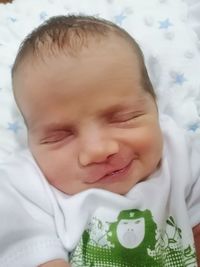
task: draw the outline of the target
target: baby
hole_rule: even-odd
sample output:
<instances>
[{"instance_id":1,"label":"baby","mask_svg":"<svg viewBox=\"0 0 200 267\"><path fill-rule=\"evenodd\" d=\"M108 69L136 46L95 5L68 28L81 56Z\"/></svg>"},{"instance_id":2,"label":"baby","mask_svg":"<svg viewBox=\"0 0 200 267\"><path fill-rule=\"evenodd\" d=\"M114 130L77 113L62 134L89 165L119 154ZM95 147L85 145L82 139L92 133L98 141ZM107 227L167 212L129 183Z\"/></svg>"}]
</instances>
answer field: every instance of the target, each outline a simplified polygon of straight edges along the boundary
<instances>
[{"instance_id":1,"label":"baby","mask_svg":"<svg viewBox=\"0 0 200 267\"><path fill-rule=\"evenodd\" d=\"M34 266L112 267L169 266L197 266L194 235L197 249L200 244L199 236L200 210L200 167L197 161L197 153L172 120L166 116L158 114L155 94L147 72L141 50L132 37L122 29L108 21L86 16L61 16L52 18L32 32L21 45L12 70L13 88L15 98L28 130L28 142L31 153L26 151L1 166L2 178L2 192L1 218L7 218L0 231L0 266Z\"/></svg>"}]
</instances>

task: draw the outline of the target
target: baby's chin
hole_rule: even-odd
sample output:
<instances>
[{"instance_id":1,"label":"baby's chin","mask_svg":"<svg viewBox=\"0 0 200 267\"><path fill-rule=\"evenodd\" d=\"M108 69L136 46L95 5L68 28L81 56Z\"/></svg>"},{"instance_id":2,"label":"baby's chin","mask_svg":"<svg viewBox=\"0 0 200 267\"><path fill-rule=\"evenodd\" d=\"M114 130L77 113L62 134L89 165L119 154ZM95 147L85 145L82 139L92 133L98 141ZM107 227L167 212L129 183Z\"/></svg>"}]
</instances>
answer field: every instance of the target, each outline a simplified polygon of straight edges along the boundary
<instances>
[{"instance_id":1,"label":"baby's chin","mask_svg":"<svg viewBox=\"0 0 200 267\"><path fill-rule=\"evenodd\" d=\"M93 189L99 189L103 190L117 194L121 195L125 195L140 181L135 181L134 183L133 181L128 183L127 182L121 183L103 184L95 183L97 184L82 184L82 186L67 187L67 188L60 187L56 187L58 190L68 195L72 196L85 191Z\"/></svg>"},{"instance_id":2,"label":"baby's chin","mask_svg":"<svg viewBox=\"0 0 200 267\"><path fill-rule=\"evenodd\" d=\"M160 166L161 160L151 165L146 168L138 161L132 161L128 166L121 170L117 171L105 176L94 182L84 182L80 180L75 180L71 181L66 184L53 184L53 186L64 193L68 195L74 195L87 190L92 189L99 189L104 190L121 195L125 195L137 184L148 179L148 177L156 171Z\"/></svg>"},{"instance_id":3,"label":"baby's chin","mask_svg":"<svg viewBox=\"0 0 200 267\"><path fill-rule=\"evenodd\" d=\"M144 168L143 164L138 160L132 160L128 165L121 169L112 172L101 177L96 180L91 179L87 181L87 182L79 177L75 176L69 174L68 179L66 179L67 174L58 176L61 173L53 173L49 172L47 173L43 169L44 176L49 183L56 189L67 195L71 196L82 192L91 189L99 189L107 191L121 195L125 195L138 183L143 180L147 173L147 168Z\"/></svg>"},{"instance_id":4,"label":"baby's chin","mask_svg":"<svg viewBox=\"0 0 200 267\"><path fill-rule=\"evenodd\" d=\"M69 189L67 190L59 188L56 188L56 189L69 196L73 196L82 192L93 189L98 189L103 190L114 193L120 195L125 195L133 188L131 187L122 190L121 188L109 188L101 186L102 187L98 186L95 186L97 187L87 187L77 190L79 189L73 190L69 190Z\"/></svg>"}]
</instances>

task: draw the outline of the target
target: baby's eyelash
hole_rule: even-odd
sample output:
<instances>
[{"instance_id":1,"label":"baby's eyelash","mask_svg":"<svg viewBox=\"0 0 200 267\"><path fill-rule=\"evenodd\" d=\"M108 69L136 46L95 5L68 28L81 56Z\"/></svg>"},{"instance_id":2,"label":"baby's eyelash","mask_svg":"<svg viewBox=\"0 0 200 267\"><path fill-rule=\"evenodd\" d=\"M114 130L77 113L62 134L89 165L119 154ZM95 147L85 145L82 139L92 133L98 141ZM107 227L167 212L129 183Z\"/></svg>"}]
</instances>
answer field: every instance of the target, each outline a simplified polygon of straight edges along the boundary
<instances>
[{"instance_id":1,"label":"baby's eyelash","mask_svg":"<svg viewBox=\"0 0 200 267\"><path fill-rule=\"evenodd\" d=\"M58 142L64 139L62 138L58 139L52 140L45 140L40 142L40 144L49 144Z\"/></svg>"},{"instance_id":2,"label":"baby's eyelash","mask_svg":"<svg viewBox=\"0 0 200 267\"><path fill-rule=\"evenodd\" d=\"M111 121L113 123L127 123L125 122L129 123L128 122L141 116L145 114L143 113L137 113L133 112L135 113L131 113L117 116L112 118Z\"/></svg>"},{"instance_id":3,"label":"baby's eyelash","mask_svg":"<svg viewBox=\"0 0 200 267\"><path fill-rule=\"evenodd\" d=\"M40 144L48 144L55 143L61 141L66 138L70 136L71 136L72 133L67 131L66 132L64 131L62 132L61 132L57 134L55 134L51 136L45 138L40 141Z\"/></svg>"}]
</instances>

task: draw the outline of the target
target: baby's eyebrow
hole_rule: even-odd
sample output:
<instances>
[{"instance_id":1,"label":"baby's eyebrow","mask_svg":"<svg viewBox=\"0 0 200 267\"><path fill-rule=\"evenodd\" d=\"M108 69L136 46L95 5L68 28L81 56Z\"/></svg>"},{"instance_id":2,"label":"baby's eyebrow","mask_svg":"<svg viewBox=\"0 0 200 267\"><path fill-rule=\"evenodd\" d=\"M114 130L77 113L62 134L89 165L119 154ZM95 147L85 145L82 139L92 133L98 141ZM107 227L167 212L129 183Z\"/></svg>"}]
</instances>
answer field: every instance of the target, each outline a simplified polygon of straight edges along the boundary
<instances>
[{"instance_id":1,"label":"baby's eyebrow","mask_svg":"<svg viewBox=\"0 0 200 267\"><path fill-rule=\"evenodd\" d=\"M42 126L43 130L43 131L48 132L55 130L69 129L71 126L66 124L67 123L51 122L53 123L49 123L47 124Z\"/></svg>"},{"instance_id":2,"label":"baby's eyebrow","mask_svg":"<svg viewBox=\"0 0 200 267\"><path fill-rule=\"evenodd\" d=\"M104 116L111 116L120 112L129 111L129 110L133 111L134 109L136 110L144 108L146 101L143 99L139 99L139 100L127 103L117 104L107 108L99 112L99 115Z\"/></svg>"},{"instance_id":3,"label":"baby's eyebrow","mask_svg":"<svg viewBox=\"0 0 200 267\"><path fill-rule=\"evenodd\" d=\"M147 102L145 98L140 98L132 101L128 103L127 102L123 103L118 103L98 111L97 116L102 117L111 117L115 115L116 114L123 112L129 112L129 111L133 112L137 112L143 110L146 106ZM37 132L44 134L55 131L63 130L67 131L73 129L74 127L72 124L52 121L45 124L36 125L32 124L33 126L28 129L33 133Z\"/></svg>"},{"instance_id":4,"label":"baby's eyebrow","mask_svg":"<svg viewBox=\"0 0 200 267\"><path fill-rule=\"evenodd\" d=\"M46 134L54 131L64 130L68 130L70 127L70 125L68 125L65 123L53 122L51 122L46 124L40 125L38 125L34 127L31 127L30 130L32 133Z\"/></svg>"},{"instance_id":5,"label":"baby's eyebrow","mask_svg":"<svg viewBox=\"0 0 200 267\"><path fill-rule=\"evenodd\" d=\"M115 113L123 111L127 109L127 105L119 104L115 104L117 105L114 105L110 107L109 107L106 109L104 109L98 112L99 114L99 115L103 116L106 115L106 116L115 114Z\"/></svg>"}]
</instances>

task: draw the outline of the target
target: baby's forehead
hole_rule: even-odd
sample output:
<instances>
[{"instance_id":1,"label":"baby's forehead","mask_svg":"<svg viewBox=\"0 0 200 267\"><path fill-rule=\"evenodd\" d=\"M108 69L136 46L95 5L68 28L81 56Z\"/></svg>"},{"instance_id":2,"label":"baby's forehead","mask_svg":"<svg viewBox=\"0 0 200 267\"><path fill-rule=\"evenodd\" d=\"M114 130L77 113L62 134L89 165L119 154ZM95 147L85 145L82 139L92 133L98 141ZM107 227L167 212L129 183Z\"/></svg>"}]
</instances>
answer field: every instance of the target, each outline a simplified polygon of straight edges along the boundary
<instances>
[{"instance_id":1,"label":"baby's forehead","mask_svg":"<svg viewBox=\"0 0 200 267\"><path fill-rule=\"evenodd\" d=\"M121 47L117 50L126 49L125 46L129 46L135 54L137 54L139 61L142 62L143 58L142 52L139 47L136 41L123 29L111 22L103 19L87 16L77 16L73 15L71 16L62 16L52 17L30 33L22 43L16 57L12 70L12 78L21 64L31 58L33 64L36 60L45 61L53 56L57 56L60 52L73 57L79 56L86 48L90 51L91 44L94 43L98 49L99 48L98 44L105 45L108 43L121 43Z\"/></svg>"},{"instance_id":2,"label":"baby's forehead","mask_svg":"<svg viewBox=\"0 0 200 267\"><path fill-rule=\"evenodd\" d=\"M138 58L131 48L126 49L127 43L121 37L121 39L117 36L108 36L110 37L99 40L99 42L95 39L91 39L87 44L77 51L69 52L68 47L64 47L61 49L50 47L48 43L43 43L36 55L29 52L21 63L16 72L13 81L13 88L16 96L21 97L20 95L29 94L39 88L41 88L40 93L42 95L42 88L49 84L50 87L53 83L54 85L55 89L62 79L63 82L67 79L69 89L77 86L77 84L84 81L89 87L96 86L96 84L102 84L104 87L107 80L107 87L111 81L122 80L127 84L128 80L141 79L142 74Z\"/></svg>"},{"instance_id":3,"label":"baby's forehead","mask_svg":"<svg viewBox=\"0 0 200 267\"><path fill-rule=\"evenodd\" d=\"M131 44L126 39L119 35L115 32L110 32L109 35L103 36L96 34L91 35L87 36L79 36L71 33L70 39L66 41L63 36L63 41L55 41L51 39L48 35L44 35L42 40L38 39L33 45L27 45L22 54L19 58L19 61L16 60L16 62L13 68L13 74L20 65L27 65L21 63L28 63L30 66L38 63L38 61L44 63L54 58L59 58L60 55L69 56L67 57L77 58L86 56L87 58L88 53L96 51L103 51L104 54L109 53L115 53L112 49L115 46L115 51L116 55L123 50L129 50L135 54L140 61L140 55L136 48ZM117 46L115 44L121 44ZM108 50L107 48L112 48Z\"/></svg>"},{"instance_id":4,"label":"baby's forehead","mask_svg":"<svg viewBox=\"0 0 200 267\"><path fill-rule=\"evenodd\" d=\"M129 50L135 54L138 54L137 50L132 47L127 41L127 40L116 34L112 33L105 37L95 36L90 36L86 38L81 38L74 37L68 42L63 42L61 47L58 43L54 43L48 38L42 42L38 42L37 48L30 50L27 56L32 56L32 60L37 59L43 60L54 57L58 57L63 54L63 55L76 58L86 56L90 53L96 52L113 53L117 50L120 52L123 50ZM114 51L111 49L115 49Z\"/></svg>"},{"instance_id":5,"label":"baby's forehead","mask_svg":"<svg viewBox=\"0 0 200 267\"><path fill-rule=\"evenodd\" d=\"M40 43L37 47L37 51L28 51L21 62L21 69L29 67L29 70L36 68L38 69L45 66L48 70L48 65L54 61L59 60L64 57L69 60L66 62L76 62L78 65L80 61L89 60L87 59L96 53L98 59L102 57L107 57L111 56L117 60L117 57L119 57L119 54L123 55L132 55L130 56L126 56L123 58L127 61L136 59L139 62L137 53L133 49L127 42L127 41L123 39L116 35L112 34L105 38L89 38L82 43L77 45L78 46L69 47L67 43L60 47L55 44L52 44L48 38L46 41ZM90 61L90 64L94 64L94 67L98 68L98 62ZM122 64L125 62L121 62Z\"/></svg>"}]
</instances>

